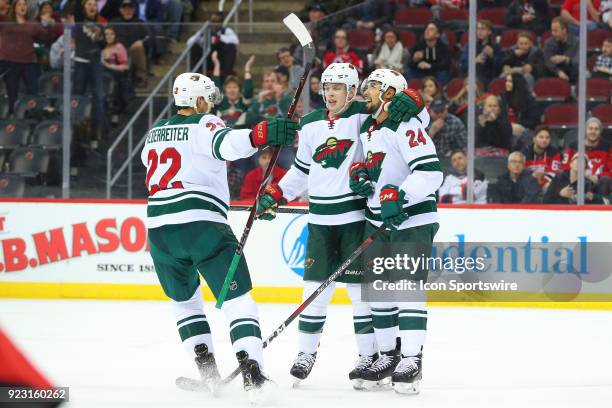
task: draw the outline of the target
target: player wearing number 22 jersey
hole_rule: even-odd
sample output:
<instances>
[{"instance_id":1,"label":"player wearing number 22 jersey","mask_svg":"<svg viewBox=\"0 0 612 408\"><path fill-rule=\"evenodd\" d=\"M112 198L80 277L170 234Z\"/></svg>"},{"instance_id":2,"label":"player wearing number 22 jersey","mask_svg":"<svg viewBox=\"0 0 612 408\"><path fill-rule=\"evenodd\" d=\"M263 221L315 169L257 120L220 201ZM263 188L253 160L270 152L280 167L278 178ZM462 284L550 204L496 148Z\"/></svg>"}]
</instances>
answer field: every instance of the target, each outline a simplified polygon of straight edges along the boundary
<instances>
[{"instance_id":1,"label":"player wearing number 22 jersey","mask_svg":"<svg viewBox=\"0 0 612 408\"><path fill-rule=\"evenodd\" d=\"M159 280L166 295L171 298L179 335L187 351L195 360L205 385L214 389L218 383L219 375L216 367L210 327L204 312L199 274L204 278L215 297L219 294L238 242L226 221L229 208L229 192L226 174L226 162L251 156L263 145L292 145L298 127L296 123L286 119L278 119L261 122L253 129L236 130L227 127L221 119L209 113L215 104L220 101L220 92L211 80L202 74L184 72L175 79L173 91L178 114L156 123L147 135L141 158L147 168L146 183L149 193L147 216L150 250ZM262 371L262 344L256 304L249 293L252 287L247 264L243 256L222 309L230 324L230 336L242 370L246 390L253 394L269 383Z\"/></svg>"}]
</instances>

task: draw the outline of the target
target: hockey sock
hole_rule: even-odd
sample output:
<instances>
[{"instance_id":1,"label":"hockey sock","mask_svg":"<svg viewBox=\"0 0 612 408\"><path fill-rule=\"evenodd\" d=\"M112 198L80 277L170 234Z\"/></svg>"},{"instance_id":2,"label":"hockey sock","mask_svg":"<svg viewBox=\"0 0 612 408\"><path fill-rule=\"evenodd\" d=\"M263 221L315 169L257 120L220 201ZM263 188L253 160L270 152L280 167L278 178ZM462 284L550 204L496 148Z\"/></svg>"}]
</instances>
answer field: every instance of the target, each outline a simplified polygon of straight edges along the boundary
<instances>
[{"instance_id":1,"label":"hockey sock","mask_svg":"<svg viewBox=\"0 0 612 408\"><path fill-rule=\"evenodd\" d=\"M419 302L411 303L398 303L399 311L399 326L401 341L401 350L403 356L416 356L421 350L421 348L425 342L427 319L427 313L425 303Z\"/></svg>"},{"instance_id":2,"label":"hockey sock","mask_svg":"<svg viewBox=\"0 0 612 408\"><path fill-rule=\"evenodd\" d=\"M376 339L373 324L373 320L369 305L361 300L361 284L348 284L347 282L346 287L348 295L351 300L353 308L353 316L354 328L358 352L360 355L367 356L371 356L377 352Z\"/></svg>"},{"instance_id":3,"label":"hockey sock","mask_svg":"<svg viewBox=\"0 0 612 408\"><path fill-rule=\"evenodd\" d=\"M396 348L396 338L399 334L398 329L398 309L393 303L377 302L370 303L373 319L373 324L376 336L376 341L381 352L387 352Z\"/></svg>"},{"instance_id":4,"label":"hockey sock","mask_svg":"<svg viewBox=\"0 0 612 408\"><path fill-rule=\"evenodd\" d=\"M224 302L222 309L230 326L230 336L234 350L237 352L244 350L248 353L250 359L256 360L262 368L263 366L263 356L261 332L258 320L258 313L257 306L249 292L236 298Z\"/></svg>"},{"instance_id":5,"label":"hockey sock","mask_svg":"<svg viewBox=\"0 0 612 408\"><path fill-rule=\"evenodd\" d=\"M312 354L316 352L326 318L326 314L328 305L334 292L335 284L332 283L311 302L300 315L298 327L299 333L299 343L298 347L300 352ZM304 281L303 296L303 300L307 299L321 284L321 282L309 281Z\"/></svg>"},{"instance_id":6,"label":"hockey sock","mask_svg":"<svg viewBox=\"0 0 612 408\"><path fill-rule=\"evenodd\" d=\"M199 285L192 297L186 301L179 302L172 300L172 306L177 324L177 328L184 347L187 352L191 357L195 358L194 347L199 344L206 344L210 353L214 353L211 331L206 317L204 311L201 288Z\"/></svg>"}]
</instances>

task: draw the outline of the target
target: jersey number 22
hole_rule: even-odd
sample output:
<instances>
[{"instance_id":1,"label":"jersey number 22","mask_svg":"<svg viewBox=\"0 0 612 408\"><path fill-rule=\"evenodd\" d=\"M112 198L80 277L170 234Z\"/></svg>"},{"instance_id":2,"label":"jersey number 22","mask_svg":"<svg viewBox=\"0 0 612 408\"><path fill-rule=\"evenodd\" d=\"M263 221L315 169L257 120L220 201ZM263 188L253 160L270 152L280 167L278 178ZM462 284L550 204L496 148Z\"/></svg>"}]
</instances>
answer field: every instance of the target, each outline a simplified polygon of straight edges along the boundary
<instances>
[{"instance_id":1,"label":"jersey number 22","mask_svg":"<svg viewBox=\"0 0 612 408\"><path fill-rule=\"evenodd\" d=\"M172 182L169 187L169 184L179 171L181 167L181 155L174 147L164 149L159 157L155 149L148 150L148 169L146 177L146 185L149 191L149 195L153 195L160 190L164 190L168 188L183 188L182 182L178 181ZM150 182L151 178L157 169L159 163L164 164L169 161L171 161L170 167L166 171L160 179L158 184L151 185Z\"/></svg>"}]
</instances>

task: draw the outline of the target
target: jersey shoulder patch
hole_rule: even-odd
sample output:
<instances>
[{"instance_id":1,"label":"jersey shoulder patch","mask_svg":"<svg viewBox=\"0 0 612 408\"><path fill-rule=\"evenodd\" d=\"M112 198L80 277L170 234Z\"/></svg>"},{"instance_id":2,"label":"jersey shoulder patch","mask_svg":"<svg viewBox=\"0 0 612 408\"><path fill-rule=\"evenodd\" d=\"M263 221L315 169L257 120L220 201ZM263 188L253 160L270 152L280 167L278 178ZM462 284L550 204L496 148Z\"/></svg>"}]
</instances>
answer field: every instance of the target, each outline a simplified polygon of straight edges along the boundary
<instances>
[{"instance_id":1,"label":"jersey shoulder patch","mask_svg":"<svg viewBox=\"0 0 612 408\"><path fill-rule=\"evenodd\" d=\"M307 114L300 119L300 126L305 126L305 125L319 121L322 121L327 120L324 109L318 109Z\"/></svg>"}]
</instances>

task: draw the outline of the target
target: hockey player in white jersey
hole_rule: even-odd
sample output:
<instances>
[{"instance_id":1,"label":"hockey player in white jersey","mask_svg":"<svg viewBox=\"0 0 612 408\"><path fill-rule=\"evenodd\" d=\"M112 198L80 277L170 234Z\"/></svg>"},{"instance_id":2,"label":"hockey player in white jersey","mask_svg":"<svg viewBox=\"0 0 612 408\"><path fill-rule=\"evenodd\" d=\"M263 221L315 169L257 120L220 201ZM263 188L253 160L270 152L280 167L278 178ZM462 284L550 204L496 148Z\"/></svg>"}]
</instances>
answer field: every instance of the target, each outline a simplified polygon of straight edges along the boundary
<instances>
[{"instance_id":1,"label":"hockey player in white jersey","mask_svg":"<svg viewBox=\"0 0 612 408\"><path fill-rule=\"evenodd\" d=\"M407 94L422 107L420 96L413 89L407 89L406 81L400 73L387 69L376 69L364 82L361 88L371 116L362 124L360 136L364 152L364 162L355 164L352 169L351 189L367 197L365 237L369 235L384 222L386 229L375 242L386 256L393 257L401 251L415 257L422 255L430 256L433 239L438 227L438 220L435 193L442 183L442 173L434 145L425 129L429 122L429 115L425 108L415 117L406 122L399 123L388 120L376 123L387 114L383 106L399 93ZM402 393L416 393L422 374L422 349L425 339L427 316L423 294L416 293L418 301L408 295L397 298L388 293L377 294L368 290L369 299L373 317L373 322L380 353L379 357L363 374L366 388L391 378L395 391ZM414 273L403 271L389 271L375 278L393 282L402 279L426 280L427 268L422 268ZM397 330L396 323L399 323L399 335L401 339L401 350L395 350ZM369 263L367 256L364 262Z\"/></svg>"},{"instance_id":2,"label":"hockey player in white jersey","mask_svg":"<svg viewBox=\"0 0 612 408\"><path fill-rule=\"evenodd\" d=\"M234 130L227 127L222 120L209 112L221 99L220 91L209 78L199 73L182 73L174 81L173 96L178 112L172 117L158 121L148 133L141 157L143 164L147 167L146 184L149 191L147 222L150 250L159 280L166 295L171 299L180 338L188 353L194 358L204 383L214 391L219 380L210 328L204 312L199 275L203 276L214 296L218 295L238 242L226 221L229 208L229 194L226 173L226 160L235 160L253 155L263 145L281 146L292 145L299 124L287 119L277 119L261 122L253 129ZM262 371L263 359L261 335L256 304L249 293L252 287L248 268L243 256L238 267L227 298L222 309L230 325L230 337L242 371L245 389L255 401L269 382Z\"/></svg>"}]
</instances>

